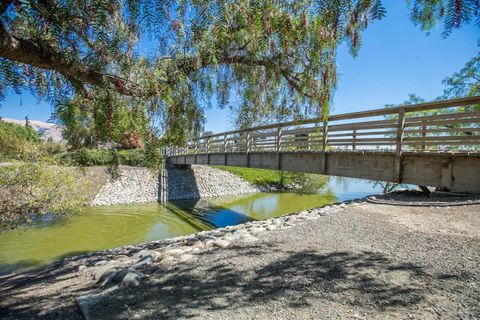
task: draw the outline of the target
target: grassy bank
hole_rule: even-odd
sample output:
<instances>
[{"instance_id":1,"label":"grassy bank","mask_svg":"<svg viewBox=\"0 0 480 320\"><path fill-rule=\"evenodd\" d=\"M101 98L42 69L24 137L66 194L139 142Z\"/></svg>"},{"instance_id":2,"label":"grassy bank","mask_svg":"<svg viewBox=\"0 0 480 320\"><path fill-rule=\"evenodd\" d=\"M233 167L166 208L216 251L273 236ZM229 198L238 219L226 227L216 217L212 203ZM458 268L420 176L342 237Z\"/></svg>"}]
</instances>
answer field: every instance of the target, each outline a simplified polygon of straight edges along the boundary
<instances>
[{"instance_id":1,"label":"grassy bank","mask_svg":"<svg viewBox=\"0 0 480 320\"><path fill-rule=\"evenodd\" d=\"M322 175L302 173L274 170L225 166L214 166L215 168L229 172L238 176L256 186L262 187L267 186L276 186L280 188L290 185L290 186L295 185L299 186L297 190L302 192L313 193L323 189L325 192L328 187L328 177Z\"/></svg>"},{"instance_id":2,"label":"grassy bank","mask_svg":"<svg viewBox=\"0 0 480 320\"><path fill-rule=\"evenodd\" d=\"M241 167L219 166L214 166L215 168L229 172L238 176L254 185L258 186L277 185L284 185L293 183L297 182L299 174L290 172L274 170L264 169L245 168Z\"/></svg>"}]
</instances>

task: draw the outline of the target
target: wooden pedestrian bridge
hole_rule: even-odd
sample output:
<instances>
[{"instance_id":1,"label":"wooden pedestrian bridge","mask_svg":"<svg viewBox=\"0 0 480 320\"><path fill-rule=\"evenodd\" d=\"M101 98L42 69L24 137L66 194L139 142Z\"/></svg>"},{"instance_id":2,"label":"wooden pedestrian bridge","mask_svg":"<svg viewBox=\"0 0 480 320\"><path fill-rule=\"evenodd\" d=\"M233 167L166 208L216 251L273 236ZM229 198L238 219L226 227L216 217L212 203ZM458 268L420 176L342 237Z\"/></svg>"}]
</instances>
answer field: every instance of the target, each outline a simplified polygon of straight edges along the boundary
<instances>
[{"instance_id":1,"label":"wooden pedestrian bridge","mask_svg":"<svg viewBox=\"0 0 480 320\"><path fill-rule=\"evenodd\" d=\"M331 115L327 119L319 118L264 125L242 130L238 130L203 136L182 147L171 148L168 152L168 162L177 165L202 164L261 168L311 173L440 187L459 192L480 192L480 96L385 108L344 114Z\"/></svg>"}]
</instances>

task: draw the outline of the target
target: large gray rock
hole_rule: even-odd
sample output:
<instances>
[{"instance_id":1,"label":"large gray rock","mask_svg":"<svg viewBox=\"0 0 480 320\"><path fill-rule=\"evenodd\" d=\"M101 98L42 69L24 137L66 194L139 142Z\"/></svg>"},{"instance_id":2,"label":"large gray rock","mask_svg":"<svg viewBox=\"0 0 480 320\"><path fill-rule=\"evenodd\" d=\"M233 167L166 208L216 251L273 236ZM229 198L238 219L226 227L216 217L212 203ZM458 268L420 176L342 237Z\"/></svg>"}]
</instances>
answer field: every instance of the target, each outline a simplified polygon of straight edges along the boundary
<instances>
[{"instance_id":1,"label":"large gray rock","mask_svg":"<svg viewBox=\"0 0 480 320\"><path fill-rule=\"evenodd\" d=\"M127 273L126 274L123 278L122 282L122 286L125 287L129 288L130 287L136 287L140 285L141 281L141 280L143 276L140 272L132 270Z\"/></svg>"}]
</instances>

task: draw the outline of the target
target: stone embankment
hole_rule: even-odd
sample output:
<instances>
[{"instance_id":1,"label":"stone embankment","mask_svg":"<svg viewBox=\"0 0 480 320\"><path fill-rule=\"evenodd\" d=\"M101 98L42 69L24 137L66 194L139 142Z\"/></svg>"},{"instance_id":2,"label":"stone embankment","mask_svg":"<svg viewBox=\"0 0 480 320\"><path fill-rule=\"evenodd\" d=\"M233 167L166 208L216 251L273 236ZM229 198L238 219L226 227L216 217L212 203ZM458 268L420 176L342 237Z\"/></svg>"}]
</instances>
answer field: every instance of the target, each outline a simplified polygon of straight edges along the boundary
<instances>
[{"instance_id":1,"label":"stone embankment","mask_svg":"<svg viewBox=\"0 0 480 320\"><path fill-rule=\"evenodd\" d=\"M110 179L106 181L106 182L96 195L90 205L107 205L124 204L139 203L156 202L158 198L158 191L159 183L158 174L152 170L147 168L142 168L122 166L119 170L119 176L116 180Z\"/></svg>"},{"instance_id":2,"label":"stone embankment","mask_svg":"<svg viewBox=\"0 0 480 320\"><path fill-rule=\"evenodd\" d=\"M172 200L195 199L231 195L260 192L261 190L234 174L207 166L197 165L192 165L191 168L179 169L167 169L168 180L167 178L168 199Z\"/></svg>"},{"instance_id":3,"label":"stone embankment","mask_svg":"<svg viewBox=\"0 0 480 320\"><path fill-rule=\"evenodd\" d=\"M109 179L97 193L91 204L94 205L110 205L136 203L142 203L189 199L194 199L259 192L261 190L235 175L228 172L216 169L206 166L195 165L190 168L185 168L179 169L173 168L169 168L159 173L147 168L143 168L120 166L119 178L115 180Z\"/></svg>"}]
</instances>

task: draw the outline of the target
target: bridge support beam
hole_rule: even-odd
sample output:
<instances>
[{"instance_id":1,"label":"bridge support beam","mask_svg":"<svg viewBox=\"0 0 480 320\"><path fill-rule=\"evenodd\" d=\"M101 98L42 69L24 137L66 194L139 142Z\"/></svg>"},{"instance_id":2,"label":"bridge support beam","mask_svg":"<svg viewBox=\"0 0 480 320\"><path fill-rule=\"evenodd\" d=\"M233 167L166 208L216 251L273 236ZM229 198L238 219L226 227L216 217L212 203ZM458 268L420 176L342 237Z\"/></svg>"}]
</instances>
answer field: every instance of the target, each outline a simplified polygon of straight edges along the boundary
<instances>
[{"instance_id":1,"label":"bridge support beam","mask_svg":"<svg viewBox=\"0 0 480 320\"><path fill-rule=\"evenodd\" d=\"M396 167L399 163L401 169L401 181L404 183L437 187L444 187L453 191L464 192L473 192L480 193L480 154L438 153L415 153L403 152L399 162L396 152L305 152L250 152L247 157L247 153L220 153L174 156L168 158L169 162L175 164L187 164L222 165L270 169L277 170L281 160L281 169L288 171L311 173L384 181L396 181L397 177Z\"/></svg>"}]
</instances>

